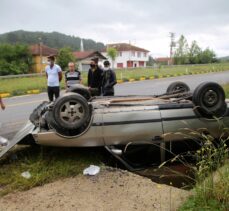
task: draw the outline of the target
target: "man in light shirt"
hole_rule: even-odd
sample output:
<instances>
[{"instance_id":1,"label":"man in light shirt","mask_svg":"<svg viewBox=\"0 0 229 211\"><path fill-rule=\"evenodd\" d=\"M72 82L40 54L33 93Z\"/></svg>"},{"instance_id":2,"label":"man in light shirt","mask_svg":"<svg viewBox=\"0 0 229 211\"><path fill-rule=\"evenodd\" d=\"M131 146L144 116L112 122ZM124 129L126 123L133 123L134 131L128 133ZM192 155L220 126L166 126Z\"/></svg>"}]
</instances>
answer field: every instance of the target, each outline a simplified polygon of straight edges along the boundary
<instances>
[{"instance_id":1,"label":"man in light shirt","mask_svg":"<svg viewBox=\"0 0 229 211\"><path fill-rule=\"evenodd\" d=\"M55 57L51 55L52 56L48 56L48 64L45 69L47 79L47 83L48 87L47 89L49 100L51 103L54 99L54 95L56 100L59 96L60 92L60 83L62 79L62 71L60 66L56 64L55 63Z\"/></svg>"}]
</instances>

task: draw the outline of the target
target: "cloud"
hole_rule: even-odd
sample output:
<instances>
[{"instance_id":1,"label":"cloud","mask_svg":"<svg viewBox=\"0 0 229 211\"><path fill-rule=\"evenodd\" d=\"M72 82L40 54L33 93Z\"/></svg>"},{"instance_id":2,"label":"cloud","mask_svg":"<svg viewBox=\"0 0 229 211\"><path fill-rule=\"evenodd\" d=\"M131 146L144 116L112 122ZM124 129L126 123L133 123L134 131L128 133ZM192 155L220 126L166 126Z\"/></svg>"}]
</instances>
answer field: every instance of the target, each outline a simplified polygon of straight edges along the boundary
<instances>
[{"instance_id":1,"label":"cloud","mask_svg":"<svg viewBox=\"0 0 229 211\"><path fill-rule=\"evenodd\" d=\"M114 1L108 0L87 0L83 1L75 0L51 0L47 1L43 0L36 1L24 0L1 0L0 7L0 33L21 29L33 31L58 31L66 34L90 38L107 43L114 42L130 42L150 50L154 56L167 56L169 53L169 32L172 31L176 33L177 38L183 33L190 42L194 39L203 47L209 47L215 50L219 56L229 55L229 4L228 0L194 0L190 1L180 0L175 0L171 1L165 0L118 0Z\"/></svg>"}]
</instances>

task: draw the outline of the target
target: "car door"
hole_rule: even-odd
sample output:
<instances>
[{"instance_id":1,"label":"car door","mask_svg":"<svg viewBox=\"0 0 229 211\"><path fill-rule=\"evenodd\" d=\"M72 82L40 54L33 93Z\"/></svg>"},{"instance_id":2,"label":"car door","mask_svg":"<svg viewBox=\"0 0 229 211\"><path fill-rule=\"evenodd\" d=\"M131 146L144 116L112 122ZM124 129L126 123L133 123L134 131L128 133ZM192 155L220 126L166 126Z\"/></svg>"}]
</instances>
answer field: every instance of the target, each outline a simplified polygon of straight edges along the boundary
<instances>
[{"instance_id":1,"label":"car door","mask_svg":"<svg viewBox=\"0 0 229 211\"><path fill-rule=\"evenodd\" d=\"M103 109L103 134L104 140L106 145L120 145L131 143L129 142L142 144L145 142L151 142L156 139L160 139L163 133L162 128L161 115L158 106L111 106Z\"/></svg>"}]
</instances>

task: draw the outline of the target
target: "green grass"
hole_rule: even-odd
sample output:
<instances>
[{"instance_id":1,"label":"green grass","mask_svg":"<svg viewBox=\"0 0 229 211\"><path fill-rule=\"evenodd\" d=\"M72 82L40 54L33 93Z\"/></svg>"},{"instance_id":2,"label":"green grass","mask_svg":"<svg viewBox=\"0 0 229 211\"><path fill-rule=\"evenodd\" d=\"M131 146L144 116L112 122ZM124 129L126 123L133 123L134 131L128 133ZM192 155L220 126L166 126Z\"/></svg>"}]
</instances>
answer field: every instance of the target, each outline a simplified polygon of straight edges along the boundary
<instances>
[{"instance_id":1,"label":"green grass","mask_svg":"<svg viewBox=\"0 0 229 211\"><path fill-rule=\"evenodd\" d=\"M51 182L61 178L72 177L82 173L84 168L89 166L90 164L101 165L101 154L103 153L98 153L100 149L76 148L62 148L31 146L15 151L11 152L10 155L3 160L0 161L1 170L0 173L0 196L18 190L25 190ZM30 179L26 179L20 175L25 171L29 171L32 175Z\"/></svg>"},{"instance_id":2,"label":"green grass","mask_svg":"<svg viewBox=\"0 0 229 211\"><path fill-rule=\"evenodd\" d=\"M227 161L224 166L223 166L216 171L216 176L217 174L214 184L212 188L206 189L210 185L206 183L210 183L212 179L209 177L204 181L206 190L205 189L205 194L203 194L203 184L197 184L194 191L195 194L188 199L179 210L182 211L189 211L193 210L200 211L204 210L213 211L225 211L229 210L229 161Z\"/></svg>"},{"instance_id":3,"label":"green grass","mask_svg":"<svg viewBox=\"0 0 229 211\"><path fill-rule=\"evenodd\" d=\"M120 69L116 70L117 79L127 81L131 78L138 80L142 77L146 77L147 80L149 77L154 76L155 78L179 76L182 75L195 74L222 71L229 70L229 63L220 63L218 64L199 65L191 66L193 65L183 66L174 66L170 67L166 66L163 66L159 68L155 68L149 69L150 68L124 69ZM39 89L41 92L46 90L46 76L38 76L36 77L13 78L11 79L0 79L0 93L10 93L12 96L26 94L28 90ZM84 84L88 83L87 82L87 72L82 73ZM64 88L64 79L61 83L61 87Z\"/></svg>"}]
</instances>

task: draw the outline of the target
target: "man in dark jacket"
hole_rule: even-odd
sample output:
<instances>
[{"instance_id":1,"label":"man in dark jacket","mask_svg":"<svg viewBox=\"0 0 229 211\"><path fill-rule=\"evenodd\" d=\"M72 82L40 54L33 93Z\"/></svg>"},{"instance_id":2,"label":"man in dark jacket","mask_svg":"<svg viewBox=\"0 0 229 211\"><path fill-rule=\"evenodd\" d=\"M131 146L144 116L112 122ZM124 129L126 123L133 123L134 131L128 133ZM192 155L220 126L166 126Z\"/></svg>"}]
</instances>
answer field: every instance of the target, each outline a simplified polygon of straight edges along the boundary
<instances>
[{"instance_id":1,"label":"man in dark jacket","mask_svg":"<svg viewBox=\"0 0 229 211\"><path fill-rule=\"evenodd\" d=\"M103 96L114 96L114 86L117 82L116 79L116 75L114 71L110 68L110 63L107 59L104 63L104 68L102 84L102 90Z\"/></svg>"},{"instance_id":2,"label":"man in dark jacket","mask_svg":"<svg viewBox=\"0 0 229 211\"><path fill-rule=\"evenodd\" d=\"M90 68L88 72L88 85L89 89L98 89L98 93L95 95L101 95L102 79L103 75L103 71L98 65L98 58L93 58L91 61Z\"/></svg>"}]
</instances>

